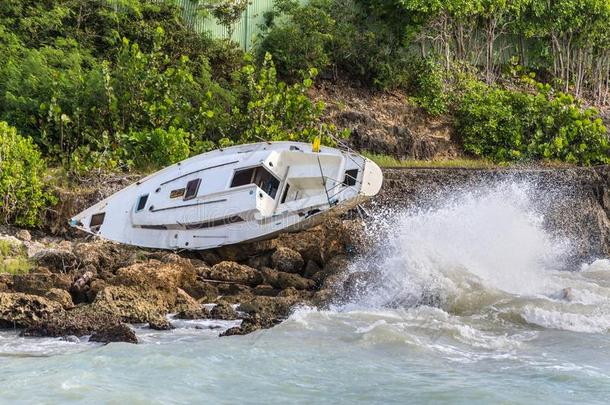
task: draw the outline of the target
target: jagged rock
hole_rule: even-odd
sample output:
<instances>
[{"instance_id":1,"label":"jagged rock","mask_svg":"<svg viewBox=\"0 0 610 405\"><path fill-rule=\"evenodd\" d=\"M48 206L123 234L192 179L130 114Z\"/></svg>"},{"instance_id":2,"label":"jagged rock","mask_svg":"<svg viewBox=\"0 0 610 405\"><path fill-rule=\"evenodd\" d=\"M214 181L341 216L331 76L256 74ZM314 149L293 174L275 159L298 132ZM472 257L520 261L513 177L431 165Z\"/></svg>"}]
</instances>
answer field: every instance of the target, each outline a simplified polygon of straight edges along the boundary
<instances>
[{"instance_id":1,"label":"jagged rock","mask_svg":"<svg viewBox=\"0 0 610 405\"><path fill-rule=\"evenodd\" d=\"M17 231L15 235L16 237L17 238L23 241L27 241L28 242L32 240L31 235L28 230L22 229L18 231Z\"/></svg>"},{"instance_id":2,"label":"jagged rock","mask_svg":"<svg viewBox=\"0 0 610 405\"><path fill-rule=\"evenodd\" d=\"M89 335L108 326L120 324L120 319L115 315L105 311L101 308L96 308L90 305L81 305L71 310L55 312L50 315L45 317L31 325L21 333L23 336L46 337L57 337L73 335L78 336Z\"/></svg>"},{"instance_id":3,"label":"jagged rock","mask_svg":"<svg viewBox=\"0 0 610 405\"><path fill-rule=\"evenodd\" d=\"M83 271L81 275L74 281L70 287L70 291L73 295L77 303L89 301L89 296L88 291L90 287L90 284L95 277L96 271L94 267L89 264Z\"/></svg>"},{"instance_id":4,"label":"jagged rock","mask_svg":"<svg viewBox=\"0 0 610 405\"><path fill-rule=\"evenodd\" d=\"M138 291L133 288L121 286L108 286L98 293L91 306L95 310L112 314L123 321L133 323L144 323L162 316L169 311L170 306L163 295L153 291L144 296Z\"/></svg>"},{"instance_id":5,"label":"jagged rock","mask_svg":"<svg viewBox=\"0 0 610 405\"><path fill-rule=\"evenodd\" d=\"M175 328L169 321L166 317L160 317L156 319L149 320L149 328L155 330L170 330Z\"/></svg>"},{"instance_id":6,"label":"jagged rock","mask_svg":"<svg viewBox=\"0 0 610 405\"><path fill-rule=\"evenodd\" d=\"M257 297L253 297L241 303L237 309L242 312L250 314L258 314L262 316L282 319L288 316L292 307L298 300L296 297L264 297L261 296Z\"/></svg>"},{"instance_id":7,"label":"jagged rock","mask_svg":"<svg viewBox=\"0 0 610 405\"><path fill-rule=\"evenodd\" d=\"M47 292L53 288L68 290L71 282L70 276L58 273L52 274L39 273L40 270L45 268L39 268L33 273L14 275L12 282L12 287L13 291L44 296Z\"/></svg>"},{"instance_id":8,"label":"jagged rock","mask_svg":"<svg viewBox=\"0 0 610 405\"><path fill-rule=\"evenodd\" d=\"M156 260L149 260L145 262L134 264L117 270L116 274L111 284L136 287L140 289L174 291L185 283L187 279L192 282L196 277L196 271L188 259L181 259L183 260L166 263Z\"/></svg>"},{"instance_id":9,"label":"jagged rock","mask_svg":"<svg viewBox=\"0 0 610 405\"><path fill-rule=\"evenodd\" d=\"M73 309L74 305L72 298L69 292L63 289L52 288L45 294L45 298L58 303L65 309Z\"/></svg>"},{"instance_id":10,"label":"jagged rock","mask_svg":"<svg viewBox=\"0 0 610 405\"><path fill-rule=\"evenodd\" d=\"M213 280L243 284L251 286L255 286L259 284L263 281L261 274L257 270L245 265L241 265L237 263L228 261L224 261L215 265L211 268L206 276L209 279Z\"/></svg>"},{"instance_id":11,"label":"jagged rock","mask_svg":"<svg viewBox=\"0 0 610 405\"><path fill-rule=\"evenodd\" d=\"M86 300L90 303L94 301L98 293L108 286L108 285L104 280L100 279L95 279L90 282L90 283L89 287L86 292Z\"/></svg>"},{"instance_id":12,"label":"jagged rock","mask_svg":"<svg viewBox=\"0 0 610 405\"><path fill-rule=\"evenodd\" d=\"M48 268L55 273L68 273L79 268L80 262L74 253L67 249L50 248L41 251L35 254L32 258L37 264Z\"/></svg>"},{"instance_id":13,"label":"jagged rock","mask_svg":"<svg viewBox=\"0 0 610 405\"><path fill-rule=\"evenodd\" d=\"M305 261L313 260L321 265L323 262L323 256L322 247L324 239L323 231L321 227L316 227L305 231L297 233L286 233L282 234L276 239L275 244L279 247L286 247L298 252Z\"/></svg>"},{"instance_id":14,"label":"jagged rock","mask_svg":"<svg viewBox=\"0 0 610 405\"><path fill-rule=\"evenodd\" d=\"M248 258L247 264L251 267L257 269L261 269L264 267L269 267L271 263L271 261L270 257L267 253L262 255L252 256Z\"/></svg>"},{"instance_id":15,"label":"jagged rock","mask_svg":"<svg viewBox=\"0 0 610 405\"><path fill-rule=\"evenodd\" d=\"M230 304L224 302L220 302L211 309L210 314L211 319L230 320L238 319L237 313Z\"/></svg>"},{"instance_id":16,"label":"jagged rock","mask_svg":"<svg viewBox=\"0 0 610 405\"><path fill-rule=\"evenodd\" d=\"M311 260L308 260L306 264L305 268L303 272L304 277L311 278L322 269L317 265L315 261Z\"/></svg>"},{"instance_id":17,"label":"jagged rock","mask_svg":"<svg viewBox=\"0 0 610 405\"><path fill-rule=\"evenodd\" d=\"M115 325L110 325L99 330L93 333L88 341L95 342L105 343L118 342L124 342L128 343L137 344L138 340L134 331L125 324L119 324Z\"/></svg>"},{"instance_id":18,"label":"jagged rock","mask_svg":"<svg viewBox=\"0 0 610 405\"><path fill-rule=\"evenodd\" d=\"M256 286L253 291L254 294L260 296L276 296L279 291L272 286L268 284L262 284L257 286Z\"/></svg>"},{"instance_id":19,"label":"jagged rock","mask_svg":"<svg viewBox=\"0 0 610 405\"><path fill-rule=\"evenodd\" d=\"M280 290L291 287L301 290L313 288L315 286L315 282L300 276L297 274L283 272L268 268L263 268L261 272L266 283Z\"/></svg>"},{"instance_id":20,"label":"jagged rock","mask_svg":"<svg viewBox=\"0 0 610 405\"><path fill-rule=\"evenodd\" d=\"M231 328L224 332L219 336L225 337L223 336L243 335L248 334L261 329L271 328L281 322L281 319L273 317L268 317L258 314L253 314L248 318L243 320L240 326Z\"/></svg>"},{"instance_id":21,"label":"jagged rock","mask_svg":"<svg viewBox=\"0 0 610 405\"><path fill-rule=\"evenodd\" d=\"M209 318L210 314L206 308L200 306L197 308L185 308L179 311L175 316L176 319L190 320L199 319L205 319Z\"/></svg>"},{"instance_id":22,"label":"jagged rock","mask_svg":"<svg viewBox=\"0 0 610 405\"><path fill-rule=\"evenodd\" d=\"M0 293L0 327L27 327L36 323L57 313L63 313L64 311L61 305L55 302L43 297L21 293Z\"/></svg>"},{"instance_id":23,"label":"jagged rock","mask_svg":"<svg viewBox=\"0 0 610 405\"><path fill-rule=\"evenodd\" d=\"M184 312L195 313L201 309L201 304L182 289L177 289L177 294L174 309L177 312Z\"/></svg>"},{"instance_id":24,"label":"jagged rock","mask_svg":"<svg viewBox=\"0 0 610 405\"><path fill-rule=\"evenodd\" d=\"M223 259L217 254L210 250L207 250L203 251L199 251L198 254L201 259L207 264L212 265L212 266L219 263L223 261Z\"/></svg>"},{"instance_id":25,"label":"jagged rock","mask_svg":"<svg viewBox=\"0 0 610 405\"><path fill-rule=\"evenodd\" d=\"M303 269L304 261L300 253L292 249L284 247L279 247L273 254L271 258L273 267L280 271L284 272L293 273L298 273Z\"/></svg>"}]
</instances>

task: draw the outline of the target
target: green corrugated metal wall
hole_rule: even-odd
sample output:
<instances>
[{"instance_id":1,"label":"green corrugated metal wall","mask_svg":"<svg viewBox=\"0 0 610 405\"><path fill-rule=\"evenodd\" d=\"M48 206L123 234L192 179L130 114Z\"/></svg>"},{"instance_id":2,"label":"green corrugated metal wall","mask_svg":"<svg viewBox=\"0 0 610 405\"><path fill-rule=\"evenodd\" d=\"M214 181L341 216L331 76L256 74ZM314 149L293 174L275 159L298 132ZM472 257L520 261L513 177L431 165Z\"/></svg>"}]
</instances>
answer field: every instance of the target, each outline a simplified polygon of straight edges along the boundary
<instances>
[{"instance_id":1,"label":"green corrugated metal wall","mask_svg":"<svg viewBox=\"0 0 610 405\"><path fill-rule=\"evenodd\" d=\"M232 39L239 44L243 49L248 50L252 47L253 42L260 31L260 26L264 21L264 13L272 10L275 2L274 0L252 0L243 15L240 21L235 24L233 32ZM179 4L184 8L184 17L188 24L194 29L199 32L208 31L213 37L222 38L227 38L228 34L227 29L223 26L219 24L213 16L202 18L197 15L197 10L200 2L197 0L179 0Z\"/></svg>"},{"instance_id":2,"label":"green corrugated metal wall","mask_svg":"<svg viewBox=\"0 0 610 405\"><path fill-rule=\"evenodd\" d=\"M237 43L245 50L249 50L252 46L256 37L260 32L260 27L264 22L264 12L272 11L276 0L251 0L249 6L243 14L241 20L236 23L234 27L232 38ZM175 0L183 8L184 12L183 16L187 24L193 29L198 32L209 32L213 37L220 38L227 38L228 34L227 29L223 26L219 24L213 16L203 18L197 14L203 2L199 0ZM106 1L117 6L118 0L104 0ZM310 0L298 0L302 4L306 3ZM148 0L154 2L161 2L167 0Z\"/></svg>"}]
</instances>

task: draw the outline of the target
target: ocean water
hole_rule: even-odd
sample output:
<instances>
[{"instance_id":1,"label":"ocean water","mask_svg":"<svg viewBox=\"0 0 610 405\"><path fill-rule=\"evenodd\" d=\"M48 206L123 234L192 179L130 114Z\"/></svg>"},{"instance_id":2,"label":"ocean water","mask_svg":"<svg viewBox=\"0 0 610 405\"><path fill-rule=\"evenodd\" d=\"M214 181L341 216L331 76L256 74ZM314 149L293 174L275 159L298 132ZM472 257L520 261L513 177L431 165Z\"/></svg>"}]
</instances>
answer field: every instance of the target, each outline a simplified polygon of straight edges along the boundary
<instances>
[{"instance_id":1,"label":"ocean water","mask_svg":"<svg viewBox=\"0 0 610 405\"><path fill-rule=\"evenodd\" d=\"M538 198L529 184L505 182L480 190L466 190L434 208L380 214L368 228L376 248L369 254L354 260L350 270L359 281L327 310L300 307L280 326L245 336L218 338L218 334L236 322L210 321L179 321L174 331L157 332L135 324L141 344L100 344L53 339L23 339L13 331L0 331L0 403L92 402L97 403L375 403L610 403L610 262L603 257L581 264L568 260L573 242L546 229Z\"/></svg>"}]
</instances>

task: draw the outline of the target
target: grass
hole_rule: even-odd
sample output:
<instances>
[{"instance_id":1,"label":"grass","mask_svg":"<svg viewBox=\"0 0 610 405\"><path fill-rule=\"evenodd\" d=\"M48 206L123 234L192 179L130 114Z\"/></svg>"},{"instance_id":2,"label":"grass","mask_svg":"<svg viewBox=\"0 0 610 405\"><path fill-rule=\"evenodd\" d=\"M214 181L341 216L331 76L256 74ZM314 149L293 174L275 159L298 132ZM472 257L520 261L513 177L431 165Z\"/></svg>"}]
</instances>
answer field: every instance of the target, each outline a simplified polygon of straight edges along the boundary
<instances>
[{"instance_id":1,"label":"grass","mask_svg":"<svg viewBox=\"0 0 610 405\"><path fill-rule=\"evenodd\" d=\"M0 240L0 273L19 274L27 273L31 268L31 264L29 260L16 251L20 248L16 248L11 242L4 240Z\"/></svg>"},{"instance_id":2,"label":"grass","mask_svg":"<svg viewBox=\"0 0 610 405\"><path fill-rule=\"evenodd\" d=\"M381 167L390 168L479 168L483 169L488 168L494 168L500 166L488 160L476 159L431 160L398 159L394 157L386 155L364 152L363 155L376 163Z\"/></svg>"}]
</instances>

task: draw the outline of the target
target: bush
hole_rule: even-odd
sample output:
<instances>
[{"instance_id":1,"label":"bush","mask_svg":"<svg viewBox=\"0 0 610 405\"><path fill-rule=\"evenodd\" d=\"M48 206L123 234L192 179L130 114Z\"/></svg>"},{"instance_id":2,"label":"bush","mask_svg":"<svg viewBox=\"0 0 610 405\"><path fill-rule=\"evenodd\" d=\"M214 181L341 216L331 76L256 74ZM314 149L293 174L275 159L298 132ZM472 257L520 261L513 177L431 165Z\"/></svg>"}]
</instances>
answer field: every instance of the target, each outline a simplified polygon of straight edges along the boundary
<instances>
[{"instance_id":1,"label":"bush","mask_svg":"<svg viewBox=\"0 0 610 405\"><path fill-rule=\"evenodd\" d=\"M164 167L185 159L189 156L190 152L189 144L191 135L187 132L181 129L171 127L167 130L158 128L148 131L144 131L132 132L126 135L122 136L122 147L127 161L129 165L140 169L147 169Z\"/></svg>"},{"instance_id":2,"label":"bush","mask_svg":"<svg viewBox=\"0 0 610 405\"><path fill-rule=\"evenodd\" d=\"M255 142L262 140L280 141L285 140L295 140L310 141L321 135L325 144L334 144L333 140L329 135L342 136L346 134L337 134L335 126L323 124L320 118L325 107L323 102L314 103L308 96L307 92L313 84L313 80L317 74L317 69L312 69L306 73L302 81L289 85L277 79L277 73L271 55L266 53L262 66L258 70L254 64L249 64L244 67L236 79L235 85L242 84L240 90L240 105L233 108L231 121L235 124L233 132L240 135L230 140L238 143Z\"/></svg>"},{"instance_id":3,"label":"bush","mask_svg":"<svg viewBox=\"0 0 610 405\"><path fill-rule=\"evenodd\" d=\"M535 83L531 92L524 92L504 89L494 86L488 86L480 82L469 82L464 94L457 102L456 119L456 129L462 138L464 149L477 156L487 157L499 162L504 162L531 159L561 160L565 162L587 165L609 162L609 148L607 131L595 109L582 107L572 96L561 93L554 94L549 86Z\"/></svg>"},{"instance_id":4,"label":"bush","mask_svg":"<svg viewBox=\"0 0 610 405\"><path fill-rule=\"evenodd\" d=\"M413 100L428 113L432 115L439 115L447 112L448 106L448 99L445 87L445 75L440 64L433 59L425 59L415 60L412 72L411 87L414 95Z\"/></svg>"},{"instance_id":5,"label":"bush","mask_svg":"<svg viewBox=\"0 0 610 405\"><path fill-rule=\"evenodd\" d=\"M29 138L25 138L19 135L15 128L11 127L5 122L0 122L0 218L3 222L20 226L35 226L40 224L44 208L55 200L53 196L45 190L43 176L45 175L46 167L37 148Z\"/></svg>"},{"instance_id":6,"label":"bush","mask_svg":"<svg viewBox=\"0 0 610 405\"><path fill-rule=\"evenodd\" d=\"M330 64L330 45L333 38L334 21L325 9L330 1L314 0L306 6L300 6L296 0L283 0L276 3L275 11L269 24L270 28L263 38L259 48L259 55L262 60L267 52L273 55L279 73L282 77L294 79L298 78L313 68L324 69Z\"/></svg>"}]
</instances>

